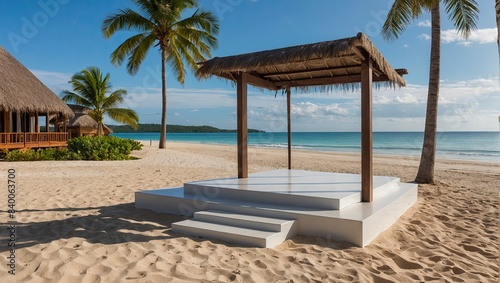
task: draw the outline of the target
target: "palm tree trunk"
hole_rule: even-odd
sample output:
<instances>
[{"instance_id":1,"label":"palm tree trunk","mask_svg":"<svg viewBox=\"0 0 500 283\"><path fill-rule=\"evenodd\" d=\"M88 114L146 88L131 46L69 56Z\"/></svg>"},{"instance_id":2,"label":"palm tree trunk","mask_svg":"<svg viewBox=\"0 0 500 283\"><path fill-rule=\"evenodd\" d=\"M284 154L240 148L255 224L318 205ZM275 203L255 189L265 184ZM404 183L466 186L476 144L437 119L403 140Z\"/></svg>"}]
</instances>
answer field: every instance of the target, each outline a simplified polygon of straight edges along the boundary
<instances>
[{"instance_id":1,"label":"palm tree trunk","mask_svg":"<svg viewBox=\"0 0 500 283\"><path fill-rule=\"evenodd\" d=\"M499 53L499 61L500 59L500 0L496 0L495 3L496 16L497 30L497 42Z\"/></svg>"},{"instance_id":2,"label":"palm tree trunk","mask_svg":"<svg viewBox=\"0 0 500 283\"><path fill-rule=\"evenodd\" d=\"M98 122L100 123L98 123L97 136L101 136L102 135L102 131L103 127L102 128L102 123Z\"/></svg>"},{"instance_id":3,"label":"palm tree trunk","mask_svg":"<svg viewBox=\"0 0 500 283\"><path fill-rule=\"evenodd\" d=\"M161 50L162 60L162 105L161 126L160 137L159 148L161 149L165 149L166 147L166 122L167 106L166 85L166 65L165 67L166 56L164 48L162 46Z\"/></svg>"},{"instance_id":4,"label":"palm tree trunk","mask_svg":"<svg viewBox=\"0 0 500 283\"><path fill-rule=\"evenodd\" d=\"M423 146L418 172L415 181L419 183L434 183L434 169L436 149L436 136L437 128L438 106L440 75L440 12L439 1L433 8L431 12L432 31L431 38L431 43L430 66L428 92L425 127Z\"/></svg>"}]
</instances>

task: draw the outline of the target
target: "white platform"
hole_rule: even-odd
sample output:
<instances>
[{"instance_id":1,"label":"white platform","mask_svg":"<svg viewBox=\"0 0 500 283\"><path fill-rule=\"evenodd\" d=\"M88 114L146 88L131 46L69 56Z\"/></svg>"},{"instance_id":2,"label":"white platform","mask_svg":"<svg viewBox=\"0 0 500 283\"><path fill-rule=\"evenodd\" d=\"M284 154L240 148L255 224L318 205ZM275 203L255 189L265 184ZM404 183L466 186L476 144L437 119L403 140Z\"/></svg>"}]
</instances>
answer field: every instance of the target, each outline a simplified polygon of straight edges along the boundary
<instances>
[{"instance_id":1,"label":"white platform","mask_svg":"<svg viewBox=\"0 0 500 283\"><path fill-rule=\"evenodd\" d=\"M194 215L195 219L180 225L173 223L172 228L176 232L220 239L239 244L270 247L276 245L274 240L267 243L251 240L245 241L245 236L256 234L244 229L265 230L263 226L251 227L234 225L246 218L245 223L257 220L247 221L256 216L289 220L295 220L292 228L281 241L296 234L302 235L321 236L334 240L348 241L359 246L366 246L383 231L392 225L417 199L417 185L400 183L398 178L375 176L374 181L374 201L370 203L361 203L361 175L353 174L330 173L296 170L275 170L250 175L248 179L229 178L187 183L182 187L136 192L136 207L150 209L159 212L183 215L190 217ZM196 211L218 210L217 214L227 214L222 217L209 212L195 214ZM233 220L226 216L233 212ZM212 229L218 233L206 232ZM199 222L210 223L208 226ZM223 222L213 221L217 218ZM192 229L185 227L191 225ZM223 225L228 227L216 226Z\"/></svg>"}]
</instances>

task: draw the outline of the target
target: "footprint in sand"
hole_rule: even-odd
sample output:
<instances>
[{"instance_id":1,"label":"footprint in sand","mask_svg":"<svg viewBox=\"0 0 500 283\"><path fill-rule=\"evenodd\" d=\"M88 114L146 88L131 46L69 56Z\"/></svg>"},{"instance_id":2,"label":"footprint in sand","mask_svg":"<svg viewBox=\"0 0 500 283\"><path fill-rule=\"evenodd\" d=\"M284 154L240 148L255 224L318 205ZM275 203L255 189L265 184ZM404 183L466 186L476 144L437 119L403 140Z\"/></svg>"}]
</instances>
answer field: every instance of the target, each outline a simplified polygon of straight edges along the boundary
<instances>
[{"instance_id":1,"label":"footprint in sand","mask_svg":"<svg viewBox=\"0 0 500 283\"><path fill-rule=\"evenodd\" d=\"M267 265L261 261L260 260L256 260L255 262L254 260L254 264L258 267L262 269L266 269L267 267Z\"/></svg>"}]
</instances>

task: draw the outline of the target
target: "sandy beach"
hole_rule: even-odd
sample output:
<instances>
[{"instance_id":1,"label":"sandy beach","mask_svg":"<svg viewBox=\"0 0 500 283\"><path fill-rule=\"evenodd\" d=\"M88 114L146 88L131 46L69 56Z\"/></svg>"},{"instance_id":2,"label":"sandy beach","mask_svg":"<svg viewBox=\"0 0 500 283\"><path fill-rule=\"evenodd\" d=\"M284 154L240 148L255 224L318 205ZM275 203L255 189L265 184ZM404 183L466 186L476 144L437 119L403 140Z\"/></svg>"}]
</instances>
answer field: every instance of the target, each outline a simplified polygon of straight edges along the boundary
<instances>
[{"instance_id":1,"label":"sandy beach","mask_svg":"<svg viewBox=\"0 0 500 283\"><path fill-rule=\"evenodd\" d=\"M354 282L498 282L499 278L500 190L500 163L441 160L436 164L437 185L419 185L419 201L397 223L364 248L323 238L297 236L272 249L248 248L222 242L182 236L171 232L171 223L184 217L134 209L134 191L179 186L188 181L234 176L236 172L236 146L177 143L167 143L168 150L157 150L157 143L150 146L148 142L142 151L133 153L139 160L104 162L68 161L64 162L1 162L0 208L2 222L0 236L0 282ZM360 173L359 154L293 151L293 168L298 169L352 173ZM15 169L17 186L16 196L16 275L8 274L7 219L7 171L10 167ZM399 177L404 182L411 182L416 175L418 158L405 156L377 156L374 160L374 174ZM249 170L253 172L287 167L286 151L279 149L249 148Z\"/></svg>"}]
</instances>

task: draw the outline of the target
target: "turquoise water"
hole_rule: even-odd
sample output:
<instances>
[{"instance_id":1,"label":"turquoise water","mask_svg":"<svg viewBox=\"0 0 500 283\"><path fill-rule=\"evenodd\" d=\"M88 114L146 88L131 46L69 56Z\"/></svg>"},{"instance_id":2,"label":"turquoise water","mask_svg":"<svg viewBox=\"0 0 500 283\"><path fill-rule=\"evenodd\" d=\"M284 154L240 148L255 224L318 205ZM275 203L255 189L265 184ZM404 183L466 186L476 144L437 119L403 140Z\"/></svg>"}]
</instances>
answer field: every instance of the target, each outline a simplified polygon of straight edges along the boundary
<instances>
[{"instance_id":1,"label":"turquoise water","mask_svg":"<svg viewBox=\"0 0 500 283\"><path fill-rule=\"evenodd\" d=\"M500 162L500 132L442 132L437 134L437 158L476 160ZM344 132L298 132L292 134L292 147L298 149L321 151L360 152L360 133ZM373 145L374 153L381 154L420 156L423 139L423 133L415 132L374 132L373 137ZM217 144L223 144L236 145L236 133L167 133L167 141L172 141ZM249 133L249 145L265 147L282 148L287 148L287 133ZM114 135L118 137L129 138L137 140L159 140L159 133L119 133Z\"/></svg>"}]
</instances>

